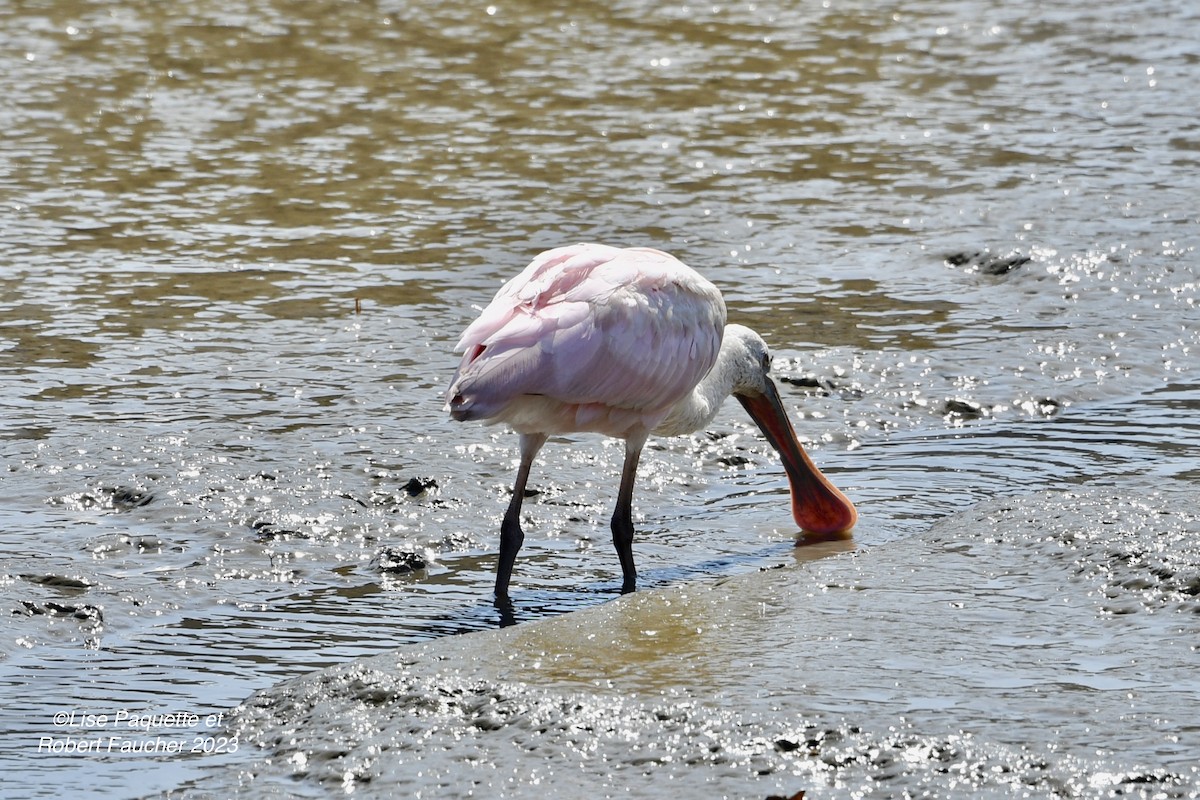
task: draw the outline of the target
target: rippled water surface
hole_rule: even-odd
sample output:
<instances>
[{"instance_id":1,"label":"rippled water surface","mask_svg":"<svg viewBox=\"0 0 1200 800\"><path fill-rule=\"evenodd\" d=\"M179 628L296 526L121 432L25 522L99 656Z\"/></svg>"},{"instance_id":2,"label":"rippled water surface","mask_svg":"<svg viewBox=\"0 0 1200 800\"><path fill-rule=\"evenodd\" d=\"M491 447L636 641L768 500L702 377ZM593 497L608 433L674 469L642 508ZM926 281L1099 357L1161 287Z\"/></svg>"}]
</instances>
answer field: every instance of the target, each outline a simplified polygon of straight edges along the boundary
<instances>
[{"instance_id":1,"label":"rippled water surface","mask_svg":"<svg viewBox=\"0 0 1200 800\"><path fill-rule=\"evenodd\" d=\"M308 793L464 790L415 778L402 758L367 784L331 785L321 768L251 780L253 758L300 717L272 710L210 731L246 736L237 754L41 753L42 737L90 737L83 714L226 714L257 690L267 710L277 682L405 645L472 661L500 652L511 639L449 636L498 626L490 599L496 532L516 463L511 434L447 421L440 408L458 334L503 281L543 248L583 239L671 250L723 287L733 320L755 326L773 346L784 398L819 464L860 506L854 542L795 549L779 462L733 403L705 434L653 443L644 456L635 503L642 596L616 603L620 572L607 533L622 447L588 436L550 443L538 463L513 590L520 623L583 610L609 625L690 587L776 608L844 570L865 571L864 587L917 570L953 603L956 589L1002 604L1028 584L1044 599L1064 576L1135 570L1064 600L1081 632L1061 645L1095 649L1095 713L1148 736L1144 748L1095 747L1073 696L1057 705L971 677L996 660L995 635L1038 642L1062 631L1054 616L1002 616L991 640L955 628L962 659L938 665L944 685L874 696L852 672L795 693L731 696L747 716L721 715L662 658L644 657L640 682L616 682L635 711L658 691L694 708L701 727L671 727L672 749L641 763L612 742L663 731L615 728L593 746L620 775L650 775L725 797L847 790L883 795L1017 792L1007 782L954 783L963 770L1033 770L1019 753L1063 751L1051 782L1025 781L1040 796L1195 794L1196 726L1169 711L1198 698L1184 666L1194 656L1195 520L1184 512L1198 472L1200 121L1200 18L1191 4L1043 3L1036 8L991 2L656 4L471 3L43 2L0 4L0 614L0 757L7 796ZM939 747L958 746L946 769L810 770L785 746L766 757L745 742L839 732L838 760L900 742L906 707L935 708L897 751L915 765ZM779 685L808 632L820 629L820 613L761 626L760 655L733 655L746 639L714 638L708 687ZM935 625L888 598L864 616L834 603L826 641L863 634L862 657L916 666ZM1023 504L1020 553L1031 573L1011 586L937 555L944 530L968 548L1009 537L1006 499ZM562 676L534 673L494 691L550 714ZM1126 544L1067 568L1045 542L1095 538L1107 523ZM517 778L479 778L493 796L536 794L541 764L496 759ZM1126 595L1167 585L1185 607L1130 613ZM416 752L430 776L472 762L436 743ZM686 760L701 732L748 770ZM317 747L387 746L388 740L331 730ZM1026 686L1058 685L1053 663L1022 665ZM615 706L600 686L572 686L582 708ZM1136 647L1163 648L1164 662L1122 669ZM1013 718L1042 720L1003 740L994 727ZM1145 700L1122 681L1178 687ZM554 753L579 735L564 710ZM168 741L211 732L202 724L170 731ZM454 684L431 668L414 685ZM1171 560L1146 560L1169 536ZM871 613L899 628L882 638ZM650 779L629 791L660 797Z\"/></svg>"}]
</instances>

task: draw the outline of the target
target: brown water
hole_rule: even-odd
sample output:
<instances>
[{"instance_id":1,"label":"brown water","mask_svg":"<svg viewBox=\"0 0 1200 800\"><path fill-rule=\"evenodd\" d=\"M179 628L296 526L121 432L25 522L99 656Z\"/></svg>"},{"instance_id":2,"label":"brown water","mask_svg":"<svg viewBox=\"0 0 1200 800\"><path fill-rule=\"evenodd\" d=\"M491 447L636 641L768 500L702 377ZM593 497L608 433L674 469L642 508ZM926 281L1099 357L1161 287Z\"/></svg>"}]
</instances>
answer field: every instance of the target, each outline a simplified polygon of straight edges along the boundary
<instances>
[{"instance_id":1,"label":"brown water","mask_svg":"<svg viewBox=\"0 0 1200 800\"><path fill-rule=\"evenodd\" d=\"M816 570L919 568L952 589L971 575L917 553L935 521L988 499L1100 487L1166 492L1165 511L1196 477L1197 278L1200 16L1183 1L1146 9L1109 2L1041 4L1036 11L993 2L676 5L480 4L94 3L53 1L0 5L0 481L0 754L8 796L140 796L182 787L229 794L215 776L255 755L39 754L40 737L86 733L56 713L223 713L279 680L408 644L490 652L483 639L444 637L497 626L489 598L497 524L515 465L510 434L448 423L440 409L456 335L501 282L542 248L582 239L668 248L723 287L734 319L755 326L775 348L786 400L819 462L861 507L855 541L877 560L794 549L779 464L736 407L703 436L657 442L645 456L636 504L642 588L653 591L736 577L769 603L804 589L756 579L758 569L829 554ZM620 573L606 533L621 448L582 437L545 449L513 590L520 622L598 606L616 597ZM1064 786L1196 792L1179 755L1150 747L1054 762ZM865 748L886 738L887 719L837 673L806 697L776 697L792 724L861 730ZM1037 718L1038 704L981 691L968 720L949 701L921 733L943 742L982 719ZM736 769L708 784L730 797L833 787L827 773L769 785ZM898 772L891 783L853 783L863 792L972 792L928 772ZM797 628L773 624L756 639L765 652L793 648ZM1023 727L1024 745L1040 753L1063 745L1052 727ZM715 659L713 685L747 682L744 662ZM730 747L744 726L716 714L705 734ZM670 671L649 663L648 687L688 693ZM1179 781L1095 782L1098 774L1149 775L1160 769ZM1052 585L1059 563L1034 551L1031 568ZM755 683L771 683L785 665L759 657ZM409 574L383 568L409 552L428 564ZM1151 647L1164 636L1158 617L1131 641ZM932 636L918 617L897 639L917 643ZM986 644L964 640L970 665L993 657ZM1196 554L1194 536L1172 540L1184 559ZM1067 514L1083 532L1098 522L1078 509ZM541 791L518 776L502 793ZM1067 725L1068 751L1090 740ZM245 794L268 796L276 789L249 781ZM852 614L838 621L848 637L860 626ZM1194 727L1176 735L1196 753Z\"/></svg>"}]
</instances>

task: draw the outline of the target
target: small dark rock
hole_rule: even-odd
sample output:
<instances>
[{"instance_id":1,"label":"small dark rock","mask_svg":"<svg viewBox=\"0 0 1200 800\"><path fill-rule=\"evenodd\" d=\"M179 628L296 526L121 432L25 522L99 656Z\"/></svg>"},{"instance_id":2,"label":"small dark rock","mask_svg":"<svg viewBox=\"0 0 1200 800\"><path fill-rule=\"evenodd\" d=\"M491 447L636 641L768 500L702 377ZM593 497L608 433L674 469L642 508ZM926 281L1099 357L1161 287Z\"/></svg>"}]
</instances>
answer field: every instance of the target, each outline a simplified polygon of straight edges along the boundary
<instances>
[{"instance_id":1,"label":"small dark rock","mask_svg":"<svg viewBox=\"0 0 1200 800\"><path fill-rule=\"evenodd\" d=\"M82 604L78 605L61 603L50 601L40 605L29 601L20 601L27 615L42 616L49 614L55 616L68 615L80 620L86 620L99 623L103 621L103 614L99 607L88 604ZM19 610L13 613L21 613Z\"/></svg>"},{"instance_id":2,"label":"small dark rock","mask_svg":"<svg viewBox=\"0 0 1200 800\"><path fill-rule=\"evenodd\" d=\"M973 401L957 399L948 399L945 404L943 413L948 415L954 414L970 418L977 418L983 416L984 412L981 406L977 403Z\"/></svg>"},{"instance_id":3,"label":"small dark rock","mask_svg":"<svg viewBox=\"0 0 1200 800\"><path fill-rule=\"evenodd\" d=\"M100 487L100 488L53 498L48 502L73 506L80 509L123 512L149 504L154 499L151 493L127 487Z\"/></svg>"},{"instance_id":4,"label":"small dark rock","mask_svg":"<svg viewBox=\"0 0 1200 800\"><path fill-rule=\"evenodd\" d=\"M411 497L417 497L429 490L439 488L436 480L429 478L422 478L412 477L403 487L406 493Z\"/></svg>"},{"instance_id":5,"label":"small dark rock","mask_svg":"<svg viewBox=\"0 0 1200 800\"><path fill-rule=\"evenodd\" d=\"M818 390L827 393L832 392L836 387L831 381L825 380L812 375L799 377L789 376L781 376L779 380L784 383L802 388Z\"/></svg>"},{"instance_id":6,"label":"small dark rock","mask_svg":"<svg viewBox=\"0 0 1200 800\"><path fill-rule=\"evenodd\" d=\"M50 601L45 603L45 608L49 611L57 614L70 615L78 619L89 620L102 621L103 617L101 610L97 607L89 604L73 605L63 604Z\"/></svg>"},{"instance_id":7,"label":"small dark rock","mask_svg":"<svg viewBox=\"0 0 1200 800\"><path fill-rule=\"evenodd\" d=\"M1004 256L994 255L984 250L974 252L960 252L947 255L944 259L947 265L957 267L967 267L974 271L993 276L999 276L1004 275L1030 262L1031 257L1015 253Z\"/></svg>"},{"instance_id":8,"label":"small dark rock","mask_svg":"<svg viewBox=\"0 0 1200 800\"><path fill-rule=\"evenodd\" d=\"M293 529L282 528L268 521L260 520L252 523L251 527L256 531L256 538L260 541L272 541L278 539L307 539L311 537Z\"/></svg>"},{"instance_id":9,"label":"small dark rock","mask_svg":"<svg viewBox=\"0 0 1200 800\"><path fill-rule=\"evenodd\" d=\"M1013 255L1011 256L992 259L980 265L980 271L988 275L998 276L1003 275L1028 263L1032 260L1029 256Z\"/></svg>"},{"instance_id":10,"label":"small dark rock","mask_svg":"<svg viewBox=\"0 0 1200 800\"><path fill-rule=\"evenodd\" d=\"M114 510L121 511L126 511L149 504L153 499L152 493L126 487L110 487L101 490L110 495L110 502Z\"/></svg>"},{"instance_id":11,"label":"small dark rock","mask_svg":"<svg viewBox=\"0 0 1200 800\"><path fill-rule=\"evenodd\" d=\"M396 550L392 548L383 548L372 560L372 565L380 571L391 574L405 574L427 568L427 562L421 554L411 551Z\"/></svg>"},{"instance_id":12,"label":"small dark rock","mask_svg":"<svg viewBox=\"0 0 1200 800\"><path fill-rule=\"evenodd\" d=\"M69 577L51 574L38 575L28 574L20 574L22 579L35 584L57 588L70 589L85 589L90 588L91 584L83 580Z\"/></svg>"},{"instance_id":13,"label":"small dark rock","mask_svg":"<svg viewBox=\"0 0 1200 800\"><path fill-rule=\"evenodd\" d=\"M1061 407L1060 402L1052 398L1043 398L1035 402L1037 409L1043 416L1049 417L1058 413Z\"/></svg>"}]
</instances>

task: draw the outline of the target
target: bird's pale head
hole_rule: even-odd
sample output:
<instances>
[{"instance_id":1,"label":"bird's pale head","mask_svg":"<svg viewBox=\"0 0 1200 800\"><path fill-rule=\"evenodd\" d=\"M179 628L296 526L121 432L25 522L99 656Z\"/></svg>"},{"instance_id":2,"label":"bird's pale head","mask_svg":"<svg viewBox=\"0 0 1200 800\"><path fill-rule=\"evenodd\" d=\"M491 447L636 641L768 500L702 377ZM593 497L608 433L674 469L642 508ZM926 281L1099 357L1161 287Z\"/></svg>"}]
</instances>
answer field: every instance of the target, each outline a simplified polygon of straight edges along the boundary
<instances>
[{"instance_id":1,"label":"bird's pale head","mask_svg":"<svg viewBox=\"0 0 1200 800\"><path fill-rule=\"evenodd\" d=\"M766 343L759 334L747 327L736 324L728 324L724 330L722 348L734 351L735 356L732 360L737 365L734 384L730 393L736 396L747 395L747 396L760 395L768 391L767 385L770 381L769 375L772 363L772 355Z\"/></svg>"}]
</instances>

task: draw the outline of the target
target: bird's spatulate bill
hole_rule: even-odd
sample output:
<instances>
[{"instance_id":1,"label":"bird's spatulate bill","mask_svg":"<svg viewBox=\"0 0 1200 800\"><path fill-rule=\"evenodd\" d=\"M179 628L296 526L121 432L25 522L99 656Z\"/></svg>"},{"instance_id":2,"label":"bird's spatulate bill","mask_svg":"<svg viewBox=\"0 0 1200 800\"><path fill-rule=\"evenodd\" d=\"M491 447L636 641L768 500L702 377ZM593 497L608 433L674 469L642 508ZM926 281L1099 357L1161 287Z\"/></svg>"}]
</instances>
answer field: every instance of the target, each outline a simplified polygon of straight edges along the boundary
<instances>
[{"instance_id":1,"label":"bird's spatulate bill","mask_svg":"<svg viewBox=\"0 0 1200 800\"><path fill-rule=\"evenodd\" d=\"M738 399L772 445L779 453L790 482L793 518L802 531L823 535L844 534L853 528L857 520L857 511L853 505L820 471L808 456L799 442L773 383L768 379L766 392L760 395L737 395Z\"/></svg>"}]
</instances>

